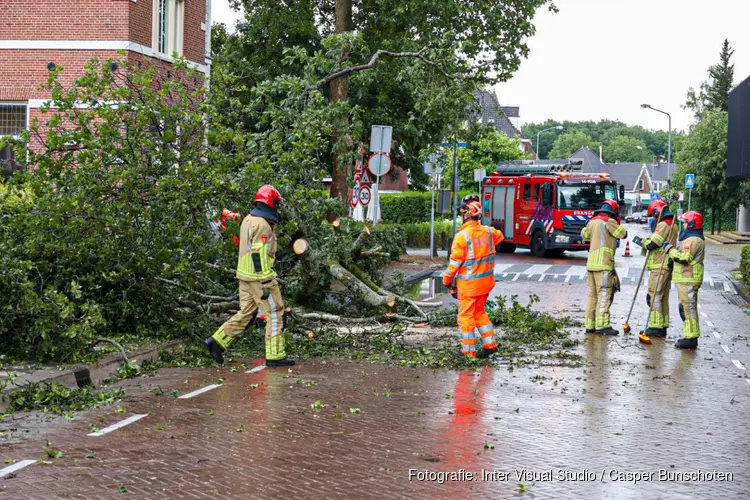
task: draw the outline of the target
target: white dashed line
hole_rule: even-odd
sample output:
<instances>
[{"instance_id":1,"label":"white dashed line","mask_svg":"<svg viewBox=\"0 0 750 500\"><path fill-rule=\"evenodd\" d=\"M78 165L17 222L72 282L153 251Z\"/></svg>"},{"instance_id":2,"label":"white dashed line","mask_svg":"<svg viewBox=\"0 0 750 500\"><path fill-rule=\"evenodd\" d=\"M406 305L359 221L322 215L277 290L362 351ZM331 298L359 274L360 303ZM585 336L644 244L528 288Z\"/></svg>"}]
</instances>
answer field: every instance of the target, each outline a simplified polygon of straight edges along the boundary
<instances>
[{"instance_id":1,"label":"white dashed line","mask_svg":"<svg viewBox=\"0 0 750 500\"><path fill-rule=\"evenodd\" d=\"M542 274L539 279L538 282L542 282L543 281L545 276L547 275L543 274Z\"/></svg>"},{"instance_id":2,"label":"white dashed line","mask_svg":"<svg viewBox=\"0 0 750 500\"><path fill-rule=\"evenodd\" d=\"M256 373L266 368L266 366L265 365L260 365L245 372L249 374L253 373Z\"/></svg>"},{"instance_id":3,"label":"white dashed line","mask_svg":"<svg viewBox=\"0 0 750 500\"><path fill-rule=\"evenodd\" d=\"M705 318L707 318L707 314L706 313L701 311L700 314Z\"/></svg>"},{"instance_id":4,"label":"white dashed line","mask_svg":"<svg viewBox=\"0 0 750 500\"><path fill-rule=\"evenodd\" d=\"M88 434L88 436L96 437L101 436L128 425L133 423L149 415L147 414L138 414L140 415L135 415L128 418L111 426L105 428Z\"/></svg>"},{"instance_id":5,"label":"white dashed line","mask_svg":"<svg viewBox=\"0 0 750 500\"><path fill-rule=\"evenodd\" d=\"M207 386L189 393L182 395L177 399L189 399L209 391L218 387L220 387L220 384L212 384Z\"/></svg>"},{"instance_id":6,"label":"white dashed line","mask_svg":"<svg viewBox=\"0 0 750 500\"><path fill-rule=\"evenodd\" d=\"M732 360L732 362L737 368L741 370L745 370L745 368L739 360Z\"/></svg>"},{"instance_id":7,"label":"white dashed line","mask_svg":"<svg viewBox=\"0 0 750 500\"><path fill-rule=\"evenodd\" d=\"M712 334L713 334L715 338L720 339L721 339L721 335L717 332L712 332Z\"/></svg>"},{"instance_id":8,"label":"white dashed line","mask_svg":"<svg viewBox=\"0 0 750 500\"><path fill-rule=\"evenodd\" d=\"M728 354L732 353L729 347L725 345L721 345L722 349Z\"/></svg>"},{"instance_id":9,"label":"white dashed line","mask_svg":"<svg viewBox=\"0 0 750 500\"><path fill-rule=\"evenodd\" d=\"M502 276L503 279L507 278L508 274L509 273L504 273Z\"/></svg>"},{"instance_id":10,"label":"white dashed line","mask_svg":"<svg viewBox=\"0 0 750 500\"><path fill-rule=\"evenodd\" d=\"M510 281L514 282L518 280L520 276L520 273L515 274L517 275Z\"/></svg>"},{"instance_id":11,"label":"white dashed line","mask_svg":"<svg viewBox=\"0 0 750 500\"><path fill-rule=\"evenodd\" d=\"M2 478L37 462L37 460L22 460L7 467L0 469L0 478Z\"/></svg>"},{"instance_id":12,"label":"white dashed line","mask_svg":"<svg viewBox=\"0 0 750 500\"><path fill-rule=\"evenodd\" d=\"M559 275L558 274L554 274L554 279L557 279Z\"/></svg>"},{"instance_id":13,"label":"white dashed line","mask_svg":"<svg viewBox=\"0 0 750 500\"><path fill-rule=\"evenodd\" d=\"M724 281L723 283L724 287L724 291L728 293L734 294L736 293L733 288L732 288L728 282L729 281Z\"/></svg>"},{"instance_id":14,"label":"white dashed line","mask_svg":"<svg viewBox=\"0 0 750 500\"><path fill-rule=\"evenodd\" d=\"M750 379L745 379L748 384L750 385Z\"/></svg>"},{"instance_id":15,"label":"white dashed line","mask_svg":"<svg viewBox=\"0 0 750 500\"><path fill-rule=\"evenodd\" d=\"M568 283L570 280L572 276L572 274L571 276L570 274L566 276L565 282Z\"/></svg>"},{"instance_id":16,"label":"white dashed line","mask_svg":"<svg viewBox=\"0 0 750 500\"><path fill-rule=\"evenodd\" d=\"M710 327L713 328L716 326L710 321L706 320L706 324Z\"/></svg>"}]
</instances>

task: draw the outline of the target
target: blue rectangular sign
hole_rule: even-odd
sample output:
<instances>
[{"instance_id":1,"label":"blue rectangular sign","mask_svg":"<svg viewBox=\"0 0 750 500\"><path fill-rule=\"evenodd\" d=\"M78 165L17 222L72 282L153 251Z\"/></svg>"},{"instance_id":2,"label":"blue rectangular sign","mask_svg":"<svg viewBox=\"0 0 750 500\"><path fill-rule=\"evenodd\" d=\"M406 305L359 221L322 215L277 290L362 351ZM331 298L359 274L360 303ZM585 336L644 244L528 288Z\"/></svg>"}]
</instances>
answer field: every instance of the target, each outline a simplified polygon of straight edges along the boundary
<instances>
[{"instance_id":1,"label":"blue rectangular sign","mask_svg":"<svg viewBox=\"0 0 750 500\"><path fill-rule=\"evenodd\" d=\"M695 180L695 174L690 173L685 175L685 188L688 189L692 189L694 188Z\"/></svg>"}]
</instances>

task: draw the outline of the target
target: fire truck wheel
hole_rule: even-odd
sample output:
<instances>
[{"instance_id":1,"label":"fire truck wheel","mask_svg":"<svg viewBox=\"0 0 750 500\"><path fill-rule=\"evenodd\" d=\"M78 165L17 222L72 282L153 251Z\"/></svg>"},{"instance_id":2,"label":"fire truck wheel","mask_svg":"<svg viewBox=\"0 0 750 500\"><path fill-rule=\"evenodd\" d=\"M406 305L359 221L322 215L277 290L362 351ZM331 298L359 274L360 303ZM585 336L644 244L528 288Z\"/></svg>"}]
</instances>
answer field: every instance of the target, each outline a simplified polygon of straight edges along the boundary
<instances>
[{"instance_id":1,"label":"fire truck wheel","mask_svg":"<svg viewBox=\"0 0 750 500\"><path fill-rule=\"evenodd\" d=\"M546 256L555 258L560 257L564 254L565 250L563 249L550 249L552 250L547 250L546 255Z\"/></svg>"},{"instance_id":2,"label":"fire truck wheel","mask_svg":"<svg viewBox=\"0 0 750 500\"><path fill-rule=\"evenodd\" d=\"M533 232L531 240L530 249L532 254L537 257L544 257L545 253L545 247L546 247L544 235L541 230L537 230Z\"/></svg>"},{"instance_id":3,"label":"fire truck wheel","mask_svg":"<svg viewBox=\"0 0 750 500\"><path fill-rule=\"evenodd\" d=\"M497 251L500 253L513 253L517 250L515 249L517 248L515 244L511 244L501 243L502 244L498 245Z\"/></svg>"}]
</instances>

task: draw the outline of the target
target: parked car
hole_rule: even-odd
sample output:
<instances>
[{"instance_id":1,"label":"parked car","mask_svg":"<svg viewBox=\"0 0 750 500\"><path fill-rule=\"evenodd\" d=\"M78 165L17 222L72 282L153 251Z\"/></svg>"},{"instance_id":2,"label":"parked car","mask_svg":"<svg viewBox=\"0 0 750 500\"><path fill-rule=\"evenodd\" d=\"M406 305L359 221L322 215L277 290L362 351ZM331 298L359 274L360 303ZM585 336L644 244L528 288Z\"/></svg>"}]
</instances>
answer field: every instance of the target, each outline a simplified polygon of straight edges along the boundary
<instances>
[{"instance_id":1,"label":"parked car","mask_svg":"<svg viewBox=\"0 0 750 500\"><path fill-rule=\"evenodd\" d=\"M625 217L625 222L630 223L630 222L641 223L647 223L648 219L647 215L643 212L635 212Z\"/></svg>"}]
</instances>

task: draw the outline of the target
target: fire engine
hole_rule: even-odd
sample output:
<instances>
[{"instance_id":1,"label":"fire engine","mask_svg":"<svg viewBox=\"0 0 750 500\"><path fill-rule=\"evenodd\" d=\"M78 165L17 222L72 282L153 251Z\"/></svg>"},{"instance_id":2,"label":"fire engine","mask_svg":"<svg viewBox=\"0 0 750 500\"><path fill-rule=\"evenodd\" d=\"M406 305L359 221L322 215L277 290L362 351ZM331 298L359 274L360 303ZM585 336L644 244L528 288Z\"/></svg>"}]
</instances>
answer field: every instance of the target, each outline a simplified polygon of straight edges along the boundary
<instances>
[{"instance_id":1,"label":"fire engine","mask_svg":"<svg viewBox=\"0 0 750 500\"><path fill-rule=\"evenodd\" d=\"M584 242L580 234L587 221L606 199L620 200L624 199L624 186L620 186L606 174L582 174L582 160L558 160L536 161L525 161L499 162L497 171L482 179L483 225L490 225L503 232L506 240L498 247L498 252L514 252L518 246L529 248L533 255L558 257L566 251L584 251L589 249L589 244Z\"/></svg>"}]
</instances>

